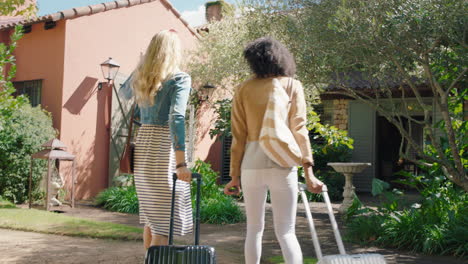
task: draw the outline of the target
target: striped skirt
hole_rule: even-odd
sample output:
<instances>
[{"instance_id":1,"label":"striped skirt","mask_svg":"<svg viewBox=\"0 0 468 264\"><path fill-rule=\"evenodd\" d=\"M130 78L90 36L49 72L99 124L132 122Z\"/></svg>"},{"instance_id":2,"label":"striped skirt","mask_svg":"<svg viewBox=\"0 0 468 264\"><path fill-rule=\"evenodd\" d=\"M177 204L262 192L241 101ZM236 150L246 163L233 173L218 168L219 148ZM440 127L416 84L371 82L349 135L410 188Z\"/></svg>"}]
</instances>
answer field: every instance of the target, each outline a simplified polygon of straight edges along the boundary
<instances>
[{"instance_id":1,"label":"striped skirt","mask_svg":"<svg viewBox=\"0 0 468 264\"><path fill-rule=\"evenodd\" d=\"M136 141L135 152L135 165L134 172L135 182L139 203L140 223L150 226L152 234L168 236L169 232L172 189L173 184L172 175L175 171L175 154L173 150L172 145L169 126L153 125L144 124L139 130ZM178 180L176 186L176 193L174 217L174 235L179 236L191 233L193 229L192 208L190 196L190 184Z\"/></svg>"}]
</instances>

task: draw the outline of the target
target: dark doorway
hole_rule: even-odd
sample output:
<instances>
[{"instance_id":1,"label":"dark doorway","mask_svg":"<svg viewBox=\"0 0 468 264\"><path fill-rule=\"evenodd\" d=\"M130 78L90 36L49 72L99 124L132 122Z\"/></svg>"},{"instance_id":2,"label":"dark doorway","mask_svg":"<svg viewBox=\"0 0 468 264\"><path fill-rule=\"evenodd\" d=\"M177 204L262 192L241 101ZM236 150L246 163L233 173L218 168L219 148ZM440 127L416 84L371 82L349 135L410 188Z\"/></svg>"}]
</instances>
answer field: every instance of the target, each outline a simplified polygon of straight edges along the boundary
<instances>
[{"instance_id":1,"label":"dark doorway","mask_svg":"<svg viewBox=\"0 0 468 264\"><path fill-rule=\"evenodd\" d=\"M403 140L397 128L384 117L378 115L377 120L377 172L378 170L377 177L378 178L389 183L394 187L403 187L398 184L395 184L393 181L400 178L394 174L402 170L417 174L418 170L417 166L409 161L404 160L400 158L399 151L402 140ZM421 125L413 122L409 122L407 118L401 117L405 131L411 131L411 136L416 143L421 146L423 145L423 129ZM417 158L417 155L414 151L410 150L408 154L413 158ZM423 117L417 116L412 116L413 119L418 120L422 120ZM408 147L406 141L402 148ZM412 128L409 130L409 125Z\"/></svg>"},{"instance_id":2,"label":"dark doorway","mask_svg":"<svg viewBox=\"0 0 468 264\"><path fill-rule=\"evenodd\" d=\"M402 138L397 128L392 124L384 117L378 115L377 120L377 178L390 183L395 172L399 171L402 168L398 165L399 155L399 150Z\"/></svg>"}]
</instances>

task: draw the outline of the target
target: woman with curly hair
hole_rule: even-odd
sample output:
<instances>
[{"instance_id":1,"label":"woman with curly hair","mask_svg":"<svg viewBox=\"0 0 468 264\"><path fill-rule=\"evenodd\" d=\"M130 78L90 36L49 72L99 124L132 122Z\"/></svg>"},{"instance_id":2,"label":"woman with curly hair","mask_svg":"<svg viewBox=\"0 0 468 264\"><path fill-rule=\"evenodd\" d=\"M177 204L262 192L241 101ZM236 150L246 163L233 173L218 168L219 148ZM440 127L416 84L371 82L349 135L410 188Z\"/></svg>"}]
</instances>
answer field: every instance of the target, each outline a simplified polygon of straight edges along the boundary
<instances>
[{"instance_id":1,"label":"woman with curly hair","mask_svg":"<svg viewBox=\"0 0 468 264\"><path fill-rule=\"evenodd\" d=\"M232 131L233 139L231 149L231 159L230 174L232 179L226 186L224 192L229 195L236 194L240 191L240 179L242 179L242 190L244 198L247 218L247 233L245 241L245 263L250 264L260 263L264 222L265 206L268 189L270 193L275 233L280 244L285 262L291 264L303 263L302 252L295 233L298 187L297 167L285 167L273 161L259 143L260 132L262 129L264 117L271 94L276 85L280 85L285 90L289 97L289 103L283 106L289 110L287 115L289 129L300 150L300 154L295 157L296 164L304 167L306 182L310 191L317 193L321 192L323 183L315 177L312 169L313 160L306 122L306 105L303 88L300 82L294 78L296 67L293 57L286 47L276 40L270 37L263 37L248 44L244 51L244 56L254 74L253 78L243 83L236 89L232 106ZM282 153L288 153L286 148Z\"/></svg>"}]
</instances>

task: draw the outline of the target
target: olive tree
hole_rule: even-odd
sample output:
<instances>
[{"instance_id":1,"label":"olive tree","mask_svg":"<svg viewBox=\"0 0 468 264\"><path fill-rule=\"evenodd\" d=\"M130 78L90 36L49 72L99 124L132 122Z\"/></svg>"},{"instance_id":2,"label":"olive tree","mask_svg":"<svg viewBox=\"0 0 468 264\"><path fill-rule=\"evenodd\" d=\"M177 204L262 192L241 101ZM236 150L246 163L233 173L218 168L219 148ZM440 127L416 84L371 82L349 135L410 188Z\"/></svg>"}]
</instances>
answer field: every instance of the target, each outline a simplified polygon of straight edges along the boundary
<instances>
[{"instance_id":1,"label":"olive tree","mask_svg":"<svg viewBox=\"0 0 468 264\"><path fill-rule=\"evenodd\" d=\"M0 2L0 16L19 16L28 17L33 15L36 13L37 9L36 5L35 5L29 0L2 0L2 2Z\"/></svg>"},{"instance_id":2,"label":"olive tree","mask_svg":"<svg viewBox=\"0 0 468 264\"><path fill-rule=\"evenodd\" d=\"M243 50L246 44L256 39L267 35L277 38L288 46L294 54L297 62L298 70L297 74L306 87L309 95L315 100L319 97L317 90L313 88L307 80L309 75L307 65L303 62L310 56L302 57L301 47L301 43L296 42L296 38L303 37L295 33L296 22L292 15L287 14L277 15L273 15L267 10L271 10L271 6L261 6L259 1L244 1L237 4L237 15L224 17L223 20L213 22L208 25L208 32L201 32L202 37L195 52L191 61L188 65L195 83L211 83L215 84L222 89L225 89L232 93L234 87L251 76L250 70L242 55ZM286 4L280 7L286 8Z\"/></svg>"},{"instance_id":3,"label":"olive tree","mask_svg":"<svg viewBox=\"0 0 468 264\"><path fill-rule=\"evenodd\" d=\"M468 125L463 116L462 106L467 97L466 88L467 82L466 75L468 62L467 49L467 17L468 5L466 1L448 0L395 0L343 1L332 0L328 1L292 1L303 4L302 15L297 18L299 27L308 29L307 48L316 57L308 64L314 73L317 83L333 83L338 89L330 93L343 94L366 103L376 110L397 128L404 139L400 147L400 156L422 166L439 166L447 178L468 191L467 162L467 154L468 140L466 134ZM366 92L346 85L356 72L360 73L372 85ZM422 126L430 143L424 148L413 139L411 122ZM423 114L423 120L413 118L410 108L419 108ZM434 100L424 101L424 87ZM441 121L436 120L439 113Z\"/></svg>"},{"instance_id":4,"label":"olive tree","mask_svg":"<svg viewBox=\"0 0 468 264\"><path fill-rule=\"evenodd\" d=\"M239 15L209 25L209 31L202 39L191 67L193 75L202 82L211 82L227 89L249 77L249 70L242 57L242 50L246 43L264 35L271 35L284 43L292 50L298 65L298 77L303 83L307 93L314 98L318 92L344 95L368 104L397 128L403 139L400 148L400 156L422 166L438 167L451 181L468 191L467 163L468 155L467 122L463 114L463 105L468 96L466 91L468 58L467 53L467 17L468 5L467 1L451 0L286 0L281 1L267 0L244 0L237 5ZM419 145L412 137L411 124L422 126L429 143L424 146ZM347 84L358 75L369 84L367 89L357 89ZM418 108L423 114L423 119L415 119L411 113L410 108ZM428 101L423 98L428 95L433 99Z\"/></svg>"}]
</instances>

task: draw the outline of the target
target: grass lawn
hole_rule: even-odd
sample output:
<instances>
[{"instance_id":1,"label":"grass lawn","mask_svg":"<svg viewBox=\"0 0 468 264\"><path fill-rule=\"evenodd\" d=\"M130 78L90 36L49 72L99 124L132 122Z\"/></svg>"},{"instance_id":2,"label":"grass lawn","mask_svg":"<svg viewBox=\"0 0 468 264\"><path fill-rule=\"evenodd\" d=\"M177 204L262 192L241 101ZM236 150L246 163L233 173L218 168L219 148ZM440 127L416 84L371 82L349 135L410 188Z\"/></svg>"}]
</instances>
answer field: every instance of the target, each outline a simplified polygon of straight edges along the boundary
<instances>
[{"instance_id":1,"label":"grass lawn","mask_svg":"<svg viewBox=\"0 0 468 264\"><path fill-rule=\"evenodd\" d=\"M37 232L41 233L62 235L83 237L127 240L141 240L143 230L140 228L119 224L87 220L34 209L4 209L4 207L0 207L0 228L4 228L17 230Z\"/></svg>"},{"instance_id":2,"label":"grass lawn","mask_svg":"<svg viewBox=\"0 0 468 264\"><path fill-rule=\"evenodd\" d=\"M276 256L274 257L268 258L268 262L272 264L283 264L285 263L282 256ZM318 260L314 258L306 257L304 257L303 263L306 264L316 264Z\"/></svg>"}]
</instances>

